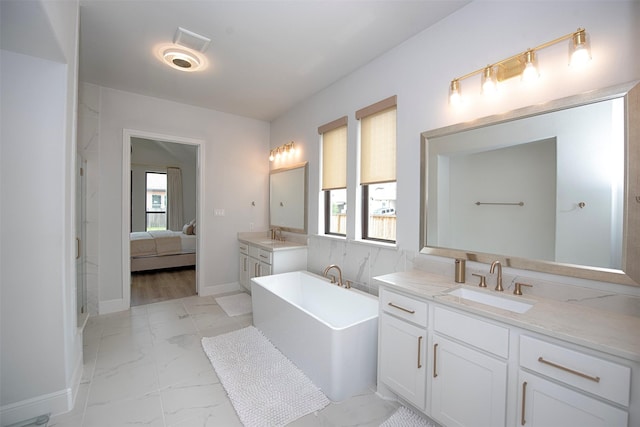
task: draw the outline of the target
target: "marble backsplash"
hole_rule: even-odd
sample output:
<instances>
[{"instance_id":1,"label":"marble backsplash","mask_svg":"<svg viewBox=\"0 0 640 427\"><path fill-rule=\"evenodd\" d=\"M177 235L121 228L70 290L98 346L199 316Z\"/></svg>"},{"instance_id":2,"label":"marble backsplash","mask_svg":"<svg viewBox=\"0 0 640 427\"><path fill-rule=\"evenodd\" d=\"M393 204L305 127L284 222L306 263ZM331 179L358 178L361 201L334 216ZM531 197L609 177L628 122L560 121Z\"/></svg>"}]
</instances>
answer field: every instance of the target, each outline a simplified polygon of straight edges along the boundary
<instances>
[{"instance_id":1,"label":"marble backsplash","mask_svg":"<svg viewBox=\"0 0 640 427\"><path fill-rule=\"evenodd\" d=\"M331 264L337 264L342 269L344 279L353 281L353 287L378 296L378 287L373 278L380 275L417 269L451 278L452 287L457 285L454 280L455 259L426 255L389 246L353 241L330 237L310 235L308 239L308 255L307 270L320 275L325 267ZM523 288L523 292L550 299L640 317L640 287L621 285L515 269L503 267L503 285L506 293L512 293L516 282L528 283L533 287ZM480 280L471 273L485 274L488 287L495 287L496 275L488 273L490 265L466 261L466 284L474 285Z\"/></svg>"}]
</instances>

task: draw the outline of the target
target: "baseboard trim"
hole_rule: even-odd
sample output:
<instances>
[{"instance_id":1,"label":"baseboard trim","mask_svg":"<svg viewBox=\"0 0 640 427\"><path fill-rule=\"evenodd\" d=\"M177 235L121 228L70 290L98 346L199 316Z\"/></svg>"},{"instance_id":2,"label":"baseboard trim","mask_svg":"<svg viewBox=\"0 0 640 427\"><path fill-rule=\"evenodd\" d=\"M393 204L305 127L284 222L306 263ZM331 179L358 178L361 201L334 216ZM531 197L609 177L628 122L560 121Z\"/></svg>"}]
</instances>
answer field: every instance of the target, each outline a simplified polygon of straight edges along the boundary
<instances>
[{"instance_id":1,"label":"baseboard trim","mask_svg":"<svg viewBox=\"0 0 640 427\"><path fill-rule=\"evenodd\" d=\"M22 422L42 415L66 413L71 409L69 405L73 400L73 392L70 388L52 393L28 399L0 407L0 425L4 426Z\"/></svg>"},{"instance_id":2,"label":"baseboard trim","mask_svg":"<svg viewBox=\"0 0 640 427\"><path fill-rule=\"evenodd\" d=\"M243 289L238 282L231 282L231 283L202 287L199 291L199 296L207 296L218 295L230 292L239 291Z\"/></svg>"}]
</instances>

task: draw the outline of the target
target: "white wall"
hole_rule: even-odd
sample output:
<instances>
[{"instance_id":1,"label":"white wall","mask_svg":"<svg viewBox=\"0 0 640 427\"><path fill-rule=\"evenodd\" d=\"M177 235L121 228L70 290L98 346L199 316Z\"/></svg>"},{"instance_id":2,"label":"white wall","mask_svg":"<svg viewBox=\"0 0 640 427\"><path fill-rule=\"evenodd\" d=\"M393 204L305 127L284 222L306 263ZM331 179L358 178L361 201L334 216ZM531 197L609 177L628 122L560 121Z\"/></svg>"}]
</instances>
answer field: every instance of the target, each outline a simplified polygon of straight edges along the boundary
<instances>
[{"instance_id":1,"label":"white wall","mask_svg":"<svg viewBox=\"0 0 640 427\"><path fill-rule=\"evenodd\" d=\"M1 162L2 205L0 210L1 228L1 327L0 424L5 425L48 412L57 413L67 411L72 407L82 371L82 334L76 329L75 276L75 118L77 69L78 1L52 2L2 2L3 38L14 41L4 45L0 55L2 137ZM39 29L27 38L20 32L29 30L30 25L37 25ZM17 21L21 26L11 28L3 23ZM11 38L4 31L16 31Z\"/></svg>"},{"instance_id":2,"label":"white wall","mask_svg":"<svg viewBox=\"0 0 640 427\"><path fill-rule=\"evenodd\" d=\"M640 78L640 58L637 54L637 41L640 37L640 3L631 1L609 2L488 2L482 1L472 3L297 106L270 124L272 147L277 146L280 141L293 140L301 147L309 163L310 219L310 234L318 233L319 208L319 155L317 127L345 115L349 116L348 139L348 169L349 207L355 206L357 123L354 116L356 110L394 94L398 96L398 207L397 248L416 254L419 249L420 133L428 130L625 82ZM593 59L587 69L577 74L567 67L568 44L563 43L549 48L538 54L541 76L534 89L522 85L518 78L505 82L503 94L497 100L482 99L479 94L479 81L473 78L463 82L463 91L469 102L462 111L448 107L447 88L452 79L481 67L573 31L579 27L585 27L590 35ZM355 209L349 208L348 221L349 233L345 248L346 253L362 251L361 246L348 243L355 238ZM354 271L365 285L370 279L366 274L373 266L362 265ZM403 261L392 263L397 268L409 265L411 254ZM345 254L339 249L332 256L345 259ZM308 259L319 255L311 246ZM325 252L316 259L327 260Z\"/></svg>"},{"instance_id":3,"label":"white wall","mask_svg":"<svg viewBox=\"0 0 640 427\"><path fill-rule=\"evenodd\" d=\"M123 300L121 242L122 230L129 224L122 224L122 184L123 128L172 136L205 140L204 155L201 159L205 166L202 182L204 187L203 218L198 218L198 235L201 242L198 273L202 293L207 293L220 286L237 285L238 275L237 232L249 230L251 224L257 229L267 229L268 167L269 123L163 100L105 88L99 88L99 187L96 200L100 207L100 216L98 228L98 272L100 311L118 309L118 302ZM225 209L225 216L213 216L214 209Z\"/></svg>"}]
</instances>

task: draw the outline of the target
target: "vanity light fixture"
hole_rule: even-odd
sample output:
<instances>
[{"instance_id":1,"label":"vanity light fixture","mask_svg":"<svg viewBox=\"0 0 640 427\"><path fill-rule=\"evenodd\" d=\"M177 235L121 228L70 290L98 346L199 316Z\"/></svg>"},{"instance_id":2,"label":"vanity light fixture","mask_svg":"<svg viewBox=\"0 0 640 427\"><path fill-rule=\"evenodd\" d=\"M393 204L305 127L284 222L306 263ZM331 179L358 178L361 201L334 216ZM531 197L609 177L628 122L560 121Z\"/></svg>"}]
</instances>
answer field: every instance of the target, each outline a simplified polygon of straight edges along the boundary
<instances>
[{"instance_id":1,"label":"vanity light fixture","mask_svg":"<svg viewBox=\"0 0 640 427\"><path fill-rule=\"evenodd\" d=\"M585 65L591 58L589 39L585 29L579 27L576 31L507 58L476 70L452 80L449 89L449 100L452 105L460 104L461 98L461 81L481 73L481 93L486 94L494 93L499 82L521 75L522 80L527 82L539 78L539 73L537 67L537 52L563 41L569 40L569 66L574 67L580 67Z\"/></svg>"},{"instance_id":2,"label":"vanity light fixture","mask_svg":"<svg viewBox=\"0 0 640 427\"><path fill-rule=\"evenodd\" d=\"M289 156L293 156L296 151L295 146L293 141L282 145L274 149L270 149L269 161L273 161L281 158L285 158Z\"/></svg>"}]
</instances>

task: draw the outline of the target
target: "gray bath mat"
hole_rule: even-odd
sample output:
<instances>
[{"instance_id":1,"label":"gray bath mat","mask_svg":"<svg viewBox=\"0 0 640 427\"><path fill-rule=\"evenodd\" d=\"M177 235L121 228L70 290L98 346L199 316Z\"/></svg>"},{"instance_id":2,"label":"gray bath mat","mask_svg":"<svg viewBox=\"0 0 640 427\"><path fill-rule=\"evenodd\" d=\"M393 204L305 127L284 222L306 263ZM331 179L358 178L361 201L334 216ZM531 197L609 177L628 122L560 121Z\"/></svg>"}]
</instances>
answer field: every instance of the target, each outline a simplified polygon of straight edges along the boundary
<instances>
[{"instance_id":1,"label":"gray bath mat","mask_svg":"<svg viewBox=\"0 0 640 427\"><path fill-rule=\"evenodd\" d=\"M252 312L252 303L251 296L245 293L238 294L221 297L215 299L216 303L223 309L228 316L237 316L250 313Z\"/></svg>"},{"instance_id":2,"label":"gray bath mat","mask_svg":"<svg viewBox=\"0 0 640 427\"><path fill-rule=\"evenodd\" d=\"M246 427L283 426L303 416L321 409L331 402L298 368L270 343L266 337L255 327L250 326L243 329L214 337L202 339L202 345L231 401L241 421Z\"/></svg>"},{"instance_id":3,"label":"gray bath mat","mask_svg":"<svg viewBox=\"0 0 640 427\"><path fill-rule=\"evenodd\" d=\"M388 419L379 427L435 427L434 424L430 423L423 417L403 406L402 406Z\"/></svg>"}]
</instances>

